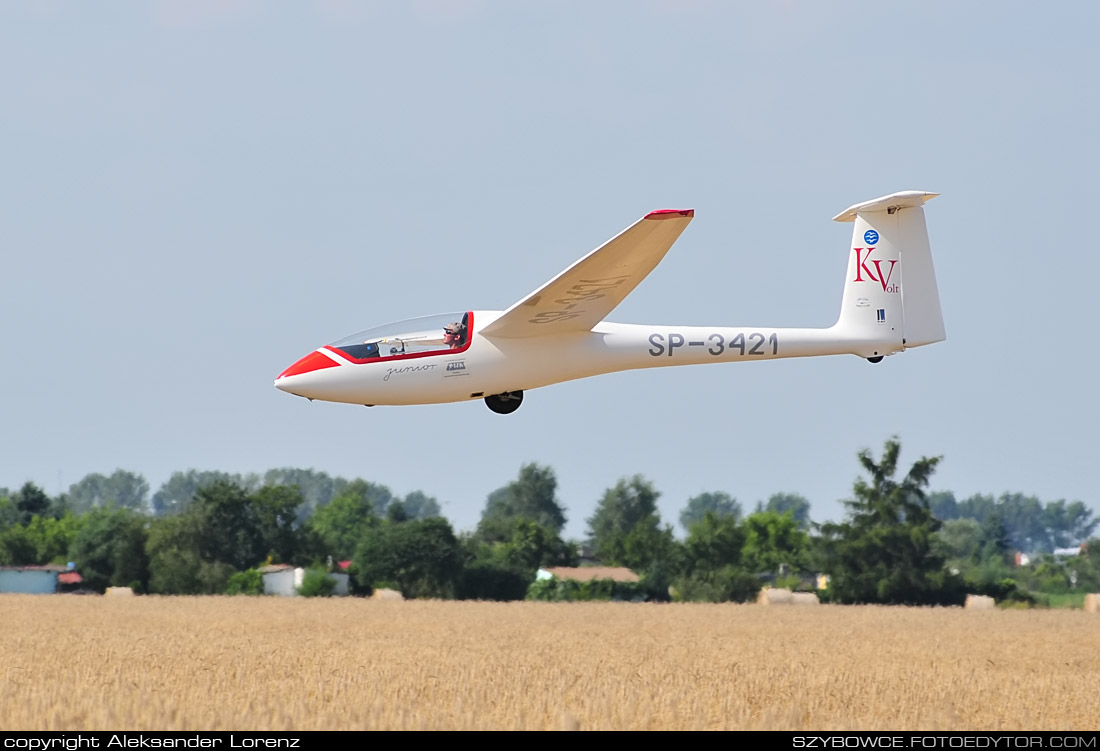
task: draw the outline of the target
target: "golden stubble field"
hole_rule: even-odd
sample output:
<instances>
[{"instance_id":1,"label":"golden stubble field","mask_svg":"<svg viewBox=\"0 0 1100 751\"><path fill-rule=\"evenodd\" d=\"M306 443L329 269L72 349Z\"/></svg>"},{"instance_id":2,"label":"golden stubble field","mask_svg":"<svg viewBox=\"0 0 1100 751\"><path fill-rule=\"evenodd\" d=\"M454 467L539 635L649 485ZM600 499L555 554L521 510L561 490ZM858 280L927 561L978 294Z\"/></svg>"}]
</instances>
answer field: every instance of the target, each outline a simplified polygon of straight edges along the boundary
<instances>
[{"instance_id":1,"label":"golden stubble field","mask_svg":"<svg viewBox=\"0 0 1100 751\"><path fill-rule=\"evenodd\" d=\"M235 597L105 597L1 595L0 600L0 728L10 730L591 729L917 730L1094 730L1100 726L1100 617L1080 611L987 611L870 607L596 603L590 604L439 602L382 602L353 598L321 600Z\"/></svg>"}]
</instances>

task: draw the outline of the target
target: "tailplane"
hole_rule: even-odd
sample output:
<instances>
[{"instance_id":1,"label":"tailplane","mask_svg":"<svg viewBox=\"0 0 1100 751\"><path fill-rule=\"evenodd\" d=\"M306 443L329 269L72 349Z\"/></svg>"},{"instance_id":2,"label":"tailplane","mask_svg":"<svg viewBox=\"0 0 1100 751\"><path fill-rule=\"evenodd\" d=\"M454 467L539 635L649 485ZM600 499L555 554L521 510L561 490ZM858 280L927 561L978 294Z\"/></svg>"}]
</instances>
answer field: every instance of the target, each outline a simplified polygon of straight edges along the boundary
<instances>
[{"instance_id":1,"label":"tailplane","mask_svg":"<svg viewBox=\"0 0 1100 751\"><path fill-rule=\"evenodd\" d=\"M849 263L840 315L833 329L839 335L853 342L853 353L876 362L886 355L944 340L946 337L922 204L939 194L916 191L906 191L854 205L835 217L835 221L854 223Z\"/></svg>"}]
</instances>

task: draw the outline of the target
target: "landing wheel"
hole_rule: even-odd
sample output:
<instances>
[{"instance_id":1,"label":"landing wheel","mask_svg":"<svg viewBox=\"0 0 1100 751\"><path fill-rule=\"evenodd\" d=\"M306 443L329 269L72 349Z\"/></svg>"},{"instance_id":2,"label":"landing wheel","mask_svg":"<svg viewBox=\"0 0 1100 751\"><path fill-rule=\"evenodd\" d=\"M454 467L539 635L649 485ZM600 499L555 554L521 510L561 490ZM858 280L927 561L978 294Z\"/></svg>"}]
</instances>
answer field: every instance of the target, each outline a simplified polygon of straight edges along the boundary
<instances>
[{"instance_id":1,"label":"landing wheel","mask_svg":"<svg viewBox=\"0 0 1100 751\"><path fill-rule=\"evenodd\" d=\"M490 410L499 414L509 414L517 410L521 404L523 399L523 392L521 391L505 392L500 394L488 396L484 399Z\"/></svg>"},{"instance_id":2,"label":"landing wheel","mask_svg":"<svg viewBox=\"0 0 1100 751\"><path fill-rule=\"evenodd\" d=\"M871 357L867 358L868 361L872 363L878 363L882 361L884 357L885 356L874 356L876 357Z\"/></svg>"}]
</instances>

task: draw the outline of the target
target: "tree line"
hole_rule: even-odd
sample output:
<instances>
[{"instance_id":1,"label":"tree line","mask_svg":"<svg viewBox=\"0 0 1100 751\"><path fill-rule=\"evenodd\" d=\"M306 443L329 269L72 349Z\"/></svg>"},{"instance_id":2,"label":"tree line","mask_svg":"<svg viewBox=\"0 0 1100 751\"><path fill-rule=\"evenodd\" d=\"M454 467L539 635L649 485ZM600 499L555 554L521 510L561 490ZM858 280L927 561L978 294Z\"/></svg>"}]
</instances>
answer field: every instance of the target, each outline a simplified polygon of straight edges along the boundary
<instances>
[{"instance_id":1,"label":"tree line","mask_svg":"<svg viewBox=\"0 0 1100 751\"><path fill-rule=\"evenodd\" d=\"M353 590L366 594L376 587L396 587L407 596L507 600L550 595L547 586L532 587L537 568L593 562L630 568L642 577L631 593L636 599L722 602L750 600L763 585L817 589L819 574L829 578L819 594L830 601L860 603L957 604L970 592L1034 604L1060 595L1100 590L1100 541L1086 546L1078 556L1054 556L1054 550L1083 543L1100 523L1080 501L1045 503L1016 493L956 500L950 492L926 492L940 457L922 457L899 479L900 441L888 440L878 461L866 450L856 455L866 476L855 482L844 522L813 524L808 500L796 493L777 493L748 513L728 492L707 492L688 499L677 518L687 535L681 540L657 510L660 493L642 474L623 478L604 492L588 522L585 541L563 539L566 517L553 468L533 463L522 466L516 479L488 495L479 523L473 531L456 533L435 499L417 491L400 498L383 485L361 479L347 480L313 470L282 468L258 476L191 471L176 473L154 494L142 476L121 470L109 476L91 474L54 498L30 482L14 492L0 488L0 565L75 562L88 589L124 586L159 594L209 594L255 590L260 580L254 569L268 561L328 569L349 560ZM1016 552L1025 546L1035 555L1027 566L1017 566Z\"/></svg>"}]
</instances>

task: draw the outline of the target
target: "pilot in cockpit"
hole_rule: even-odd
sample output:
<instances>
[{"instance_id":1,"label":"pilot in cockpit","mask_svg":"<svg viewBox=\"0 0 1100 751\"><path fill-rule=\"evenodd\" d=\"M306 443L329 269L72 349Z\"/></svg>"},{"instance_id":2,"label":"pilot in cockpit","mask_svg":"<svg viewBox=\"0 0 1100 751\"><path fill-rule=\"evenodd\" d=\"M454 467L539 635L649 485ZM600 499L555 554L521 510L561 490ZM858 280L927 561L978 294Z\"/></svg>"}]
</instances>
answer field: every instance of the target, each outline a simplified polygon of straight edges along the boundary
<instances>
[{"instance_id":1,"label":"pilot in cockpit","mask_svg":"<svg viewBox=\"0 0 1100 751\"><path fill-rule=\"evenodd\" d=\"M463 347L465 336L465 323L454 322L444 326L444 343L454 350Z\"/></svg>"}]
</instances>

